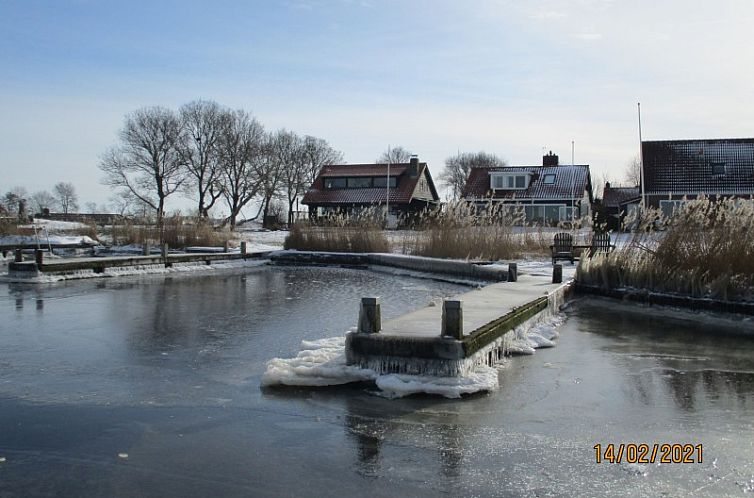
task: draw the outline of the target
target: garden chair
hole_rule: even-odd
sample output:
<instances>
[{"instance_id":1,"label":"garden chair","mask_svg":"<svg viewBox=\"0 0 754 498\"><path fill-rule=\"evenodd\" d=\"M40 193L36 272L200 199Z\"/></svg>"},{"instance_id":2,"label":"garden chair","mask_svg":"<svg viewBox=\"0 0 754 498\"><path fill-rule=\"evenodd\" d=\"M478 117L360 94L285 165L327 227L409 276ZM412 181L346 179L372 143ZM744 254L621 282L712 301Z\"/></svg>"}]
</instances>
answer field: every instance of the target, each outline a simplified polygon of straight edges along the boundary
<instances>
[{"instance_id":1,"label":"garden chair","mask_svg":"<svg viewBox=\"0 0 754 498\"><path fill-rule=\"evenodd\" d=\"M561 232L556 234L554 238L553 245L550 246L552 253L553 266L557 260L569 260L572 264L574 261L574 253L573 238L570 233Z\"/></svg>"},{"instance_id":2,"label":"garden chair","mask_svg":"<svg viewBox=\"0 0 754 498\"><path fill-rule=\"evenodd\" d=\"M590 257L598 253L603 253L608 254L615 246L611 244L611 238L609 232L602 232L598 233L594 233L592 239L590 246Z\"/></svg>"}]
</instances>

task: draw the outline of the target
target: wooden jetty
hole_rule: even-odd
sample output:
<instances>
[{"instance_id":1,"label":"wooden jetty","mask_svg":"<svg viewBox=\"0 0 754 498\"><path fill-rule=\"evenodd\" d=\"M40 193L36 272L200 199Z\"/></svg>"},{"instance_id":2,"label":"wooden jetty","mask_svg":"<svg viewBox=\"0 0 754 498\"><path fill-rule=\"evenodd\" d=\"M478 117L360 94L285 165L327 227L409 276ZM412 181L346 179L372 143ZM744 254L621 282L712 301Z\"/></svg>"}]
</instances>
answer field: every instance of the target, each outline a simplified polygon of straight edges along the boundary
<instances>
[{"instance_id":1,"label":"wooden jetty","mask_svg":"<svg viewBox=\"0 0 754 498\"><path fill-rule=\"evenodd\" d=\"M346 355L348 364L369 368L383 374L393 373L442 375L453 376L467 373L479 364L493 365L505 355L514 330L541 313L549 311L556 312L572 289L572 282L556 283L548 276L520 275L515 282L496 283L443 301L442 305L429 306L381 324L378 298L362 298L358 329L348 334L346 340Z\"/></svg>"}]
</instances>

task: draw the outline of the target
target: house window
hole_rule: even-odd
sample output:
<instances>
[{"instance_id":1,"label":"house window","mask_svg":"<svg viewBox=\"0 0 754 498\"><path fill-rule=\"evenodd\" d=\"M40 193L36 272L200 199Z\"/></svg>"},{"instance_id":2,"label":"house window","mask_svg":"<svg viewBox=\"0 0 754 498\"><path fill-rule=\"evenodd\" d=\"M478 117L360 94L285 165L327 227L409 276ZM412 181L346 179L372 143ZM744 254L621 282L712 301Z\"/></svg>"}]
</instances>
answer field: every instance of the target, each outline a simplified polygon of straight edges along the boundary
<instances>
[{"instance_id":1,"label":"house window","mask_svg":"<svg viewBox=\"0 0 754 498\"><path fill-rule=\"evenodd\" d=\"M347 184L348 188L372 188L372 177L351 177L347 179Z\"/></svg>"},{"instance_id":2,"label":"house window","mask_svg":"<svg viewBox=\"0 0 754 498\"><path fill-rule=\"evenodd\" d=\"M386 176L381 176L379 177L373 177L373 186L377 187L386 188ZM395 188L397 185L397 178L392 176L390 178L390 188Z\"/></svg>"},{"instance_id":3,"label":"house window","mask_svg":"<svg viewBox=\"0 0 754 498\"><path fill-rule=\"evenodd\" d=\"M715 176L724 176L726 173L726 166L725 162L713 162L712 164L711 162L712 170L712 175Z\"/></svg>"},{"instance_id":4,"label":"house window","mask_svg":"<svg viewBox=\"0 0 754 498\"><path fill-rule=\"evenodd\" d=\"M524 189L527 189L528 175L524 174L523 175L509 174L497 175L493 174L491 177L491 188L494 190Z\"/></svg>"},{"instance_id":5,"label":"house window","mask_svg":"<svg viewBox=\"0 0 754 498\"><path fill-rule=\"evenodd\" d=\"M325 189L337 189L346 188L346 178L325 178Z\"/></svg>"},{"instance_id":6,"label":"house window","mask_svg":"<svg viewBox=\"0 0 754 498\"><path fill-rule=\"evenodd\" d=\"M660 208L663 215L667 217L671 217L684 205L686 201L682 200L660 200Z\"/></svg>"},{"instance_id":7,"label":"house window","mask_svg":"<svg viewBox=\"0 0 754 498\"><path fill-rule=\"evenodd\" d=\"M544 176L543 183L546 185L552 185L555 183L555 179L556 175L554 174L545 174Z\"/></svg>"}]
</instances>

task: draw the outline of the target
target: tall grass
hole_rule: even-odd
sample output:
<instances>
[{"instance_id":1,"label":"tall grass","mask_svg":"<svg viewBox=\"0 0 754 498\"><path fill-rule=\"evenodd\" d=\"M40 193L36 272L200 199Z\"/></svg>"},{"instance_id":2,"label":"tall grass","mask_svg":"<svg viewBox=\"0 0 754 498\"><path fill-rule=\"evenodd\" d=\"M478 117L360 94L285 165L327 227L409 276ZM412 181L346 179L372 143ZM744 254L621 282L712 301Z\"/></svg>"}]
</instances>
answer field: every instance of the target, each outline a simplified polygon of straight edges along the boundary
<instances>
[{"instance_id":1,"label":"tall grass","mask_svg":"<svg viewBox=\"0 0 754 498\"><path fill-rule=\"evenodd\" d=\"M496 260L518 258L525 254L541 255L549 251L550 238L544 234L541 228L525 228L522 210L513 210L499 204L490 203L482 208L466 202L457 202L446 205L444 210L427 211L419 217L419 224L423 229L404 239L403 253L442 258Z\"/></svg>"},{"instance_id":2,"label":"tall grass","mask_svg":"<svg viewBox=\"0 0 754 498\"><path fill-rule=\"evenodd\" d=\"M577 270L577 281L609 288L628 287L700 297L705 297L729 300L754 300L754 201L718 200L702 196L684 204L670 217L665 217L656 209L647 208L639 217L626 222L637 226L629 243L607 255L597 255L590 259L583 259Z\"/></svg>"},{"instance_id":3,"label":"tall grass","mask_svg":"<svg viewBox=\"0 0 754 498\"><path fill-rule=\"evenodd\" d=\"M370 209L355 215L338 214L330 217L318 226L314 226L306 222L298 222L294 224L284 242L284 248L301 250L335 252L390 252L390 245L385 234L382 229L382 221L378 215L378 210Z\"/></svg>"},{"instance_id":4,"label":"tall grass","mask_svg":"<svg viewBox=\"0 0 754 498\"><path fill-rule=\"evenodd\" d=\"M163 223L162 234L159 227L153 225L139 224L127 221L110 229L113 245L141 245L145 244L158 245L161 241L168 244L172 248L181 248L195 246L219 247L224 245L230 238L230 233L214 229L209 222L201 218L189 219L177 215L164 218Z\"/></svg>"}]
</instances>

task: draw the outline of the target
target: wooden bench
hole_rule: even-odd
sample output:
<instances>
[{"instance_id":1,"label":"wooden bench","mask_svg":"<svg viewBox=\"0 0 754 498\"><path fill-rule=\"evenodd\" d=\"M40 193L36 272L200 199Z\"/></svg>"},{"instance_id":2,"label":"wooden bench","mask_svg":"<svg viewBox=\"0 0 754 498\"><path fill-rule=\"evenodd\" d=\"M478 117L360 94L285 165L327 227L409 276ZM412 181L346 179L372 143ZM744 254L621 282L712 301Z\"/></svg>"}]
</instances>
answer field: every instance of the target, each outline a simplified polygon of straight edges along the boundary
<instances>
[{"instance_id":1,"label":"wooden bench","mask_svg":"<svg viewBox=\"0 0 754 498\"><path fill-rule=\"evenodd\" d=\"M552 253L553 266L557 260L570 260L571 264L574 262L574 251L573 238L571 234L563 232L555 234L553 245L550 246Z\"/></svg>"}]
</instances>

